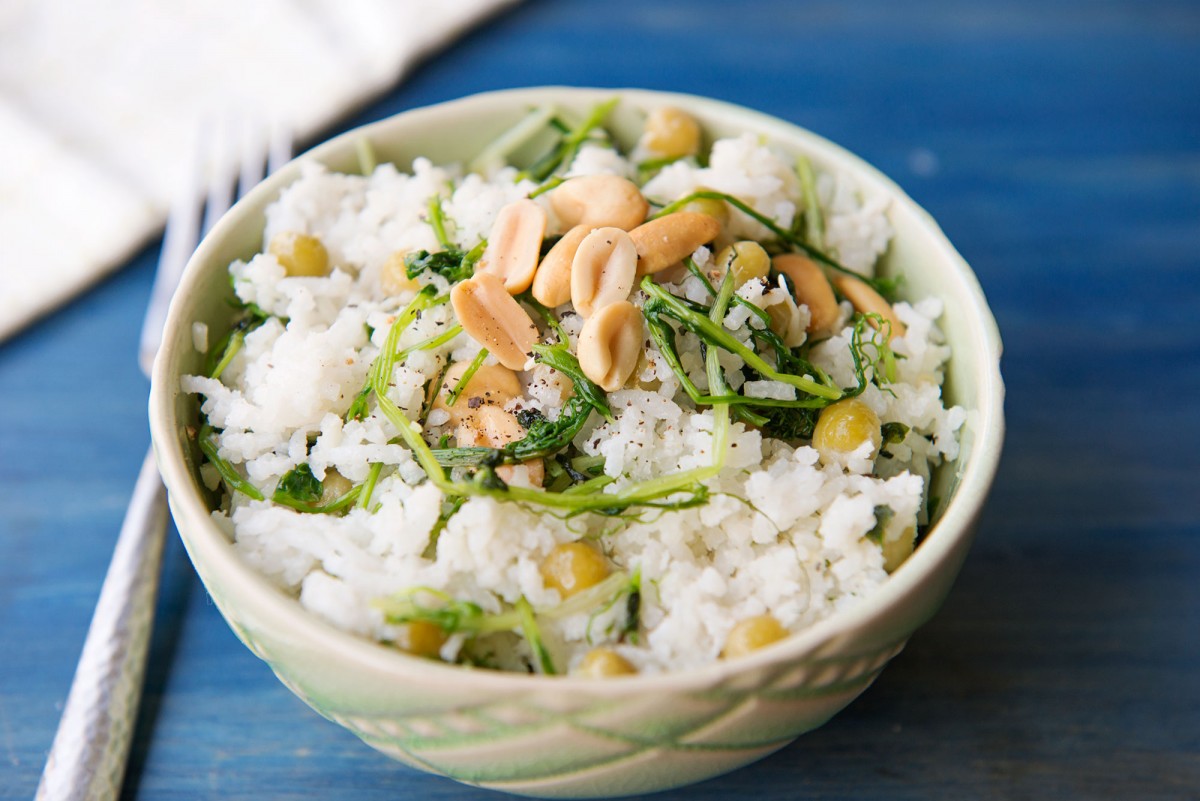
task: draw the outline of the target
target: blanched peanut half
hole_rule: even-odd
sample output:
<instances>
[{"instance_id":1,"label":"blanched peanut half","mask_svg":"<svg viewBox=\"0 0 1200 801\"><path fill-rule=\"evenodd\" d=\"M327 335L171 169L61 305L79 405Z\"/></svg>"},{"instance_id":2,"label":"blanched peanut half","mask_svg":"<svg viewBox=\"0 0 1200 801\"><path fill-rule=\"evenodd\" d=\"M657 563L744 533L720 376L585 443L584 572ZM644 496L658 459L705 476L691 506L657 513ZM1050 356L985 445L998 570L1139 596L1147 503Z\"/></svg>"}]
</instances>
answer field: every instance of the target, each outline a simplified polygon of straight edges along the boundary
<instances>
[{"instance_id":1,"label":"blanched peanut half","mask_svg":"<svg viewBox=\"0 0 1200 801\"><path fill-rule=\"evenodd\" d=\"M679 211L647 222L635 228L629 234L637 250L637 277L659 272L678 263L701 246L711 241L721 233L721 223L711 215L695 212Z\"/></svg>"},{"instance_id":2,"label":"blanched peanut half","mask_svg":"<svg viewBox=\"0 0 1200 801\"><path fill-rule=\"evenodd\" d=\"M451 303L459 323L465 332L489 350L506 367L512 370L522 370L532 351L532 347L539 339L538 331L529 315L505 289L501 279L490 273L478 273L454 286L450 294Z\"/></svg>"},{"instance_id":3,"label":"blanched peanut half","mask_svg":"<svg viewBox=\"0 0 1200 801\"><path fill-rule=\"evenodd\" d=\"M495 275L500 278L509 294L516 295L528 289L533 280L538 263L542 241L545 235L547 215L540 205L530 199L522 199L508 204L501 208L489 234L487 246L481 258L476 272L483 272Z\"/></svg>"},{"instance_id":4,"label":"blanched peanut half","mask_svg":"<svg viewBox=\"0 0 1200 801\"><path fill-rule=\"evenodd\" d=\"M641 312L631 303L623 300L608 305L586 320L578 339L577 353L580 366L585 375L607 392L615 391L625 385L637 366L642 350L642 337L643 329Z\"/></svg>"},{"instance_id":5,"label":"blanched peanut half","mask_svg":"<svg viewBox=\"0 0 1200 801\"><path fill-rule=\"evenodd\" d=\"M433 409L442 409L449 414L449 424L457 425L481 406L502 406L511 399L522 395L521 381L513 371L502 365L481 365L470 378L452 406L447 404L448 396L458 384L470 363L465 360L452 365L446 372L441 385L432 405Z\"/></svg>"},{"instance_id":6,"label":"blanched peanut half","mask_svg":"<svg viewBox=\"0 0 1200 801\"><path fill-rule=\"evenodd\" d=\"M810 333L830 333L838 318L838 304L829 282L820 267L806 256L798 253L788 253L775 256L772 261L772 266L776 271L786 275L791 284L793 295L797 303L808 307L810 314L810 321L806 331Z\"/></svg>"},{"instance_id":7,"label":"blanched peanut half","mask_svg":"<svg viewBox=\"0 0 1200 801\"><path fill-rule=\"evenodd\" d=\"M571 300L571 272L572 264L581 241L593 230L590 226L578 225L570 229L551 249L542 260L537 269L532 285L532 295L540 303L550 308L555 308Z\"/></svg>"},{"instance_id":8,"label":"blanched peanut half","mask_svg":"<svg viewBox=\"0 0 1200 801\"><path fill-rule=\"evenodd\" d=\"M577 312L586 318L608 305L627 298L633 286L637 265L637 252L629 234L617 227L604 227L592 231L583 238L578 247L572 262L570 278L571 300Z\"/></svg>"},{"instance_id":9,"label":"blanched peanut half","mask_svg":"<svg viewBox=\"0 0 1200 801\"><path fill-rule=\"evenodd\" d=\"M856 310L864 314L877 314L885 320L890 321L890 339L906 335L906 328L896 315L890 304L868 284L861 280L847 275L840 275L834 278L834 282L838 289L852 304ZM879 328L872 319L871 323L874 327Z\"/></svg>"},{"instance_id":10,"label":"blanched peanut half","mask_svg":"<svg viewBox=\"0 0 1200 801\"><path fill-rule=\"evenodd\" d=\"M612 174L596 174L567 179L550 194L551 205L562 226L586 225L592 228L603 227L617 227L627 232L644 221L650 207L637 185L627 179Z\"/></svg>"},{"instance_id":11,"label":"blanched peanut half","mask_svg":"<svg viewBox=\"0 0 1200 801\"><path fill-rule=\"evenodd\" d=\"M497 406L483 406L461 421L456 430L456 440L459 447L484 447L501 448L522 438L526 432L514 414ZM501 465L496 468L496 473L507 483L541 487L544 480L544 463L539 457L516 465Z\"/></svg>"}]
</instances>

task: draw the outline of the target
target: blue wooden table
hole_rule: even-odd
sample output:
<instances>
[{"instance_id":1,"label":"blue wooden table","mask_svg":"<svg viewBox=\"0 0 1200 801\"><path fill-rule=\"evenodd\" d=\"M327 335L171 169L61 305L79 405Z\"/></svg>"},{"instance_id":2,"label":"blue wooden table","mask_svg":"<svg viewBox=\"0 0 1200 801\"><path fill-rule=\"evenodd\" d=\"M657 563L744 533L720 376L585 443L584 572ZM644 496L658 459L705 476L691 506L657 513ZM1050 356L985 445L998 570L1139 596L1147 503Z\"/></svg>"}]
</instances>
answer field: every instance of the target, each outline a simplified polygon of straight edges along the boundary
<instances>
[{"instance_id":1,"label":"blue wooden table","mask_svg":"<svg viewBox=\"0 0 1200 801\"><path fill-rule=\"evenodd\" d=\"M970 559L944 609L863 697L832 722L760 764L661 799L1200 799L1200 205L1200 5L1191 0L1123 2L763 2L721 3L704 0L530 0L473 32L338 130L424 104L492 88L549 83L660 88L711 95L749 105L806 126L848 147L890 174L936 217L979 275L1004 335L1010 433L1002 468ZM0 347L0 799L32 798L147 438L146 385L135 364L136 340L157 254L156 245L83 297ZM229 633L173 538L169 543L148 683L125 794L127 799L472 799L498 796L411 771L375 753L301 704Z\"/></svg>"}]
</instances>

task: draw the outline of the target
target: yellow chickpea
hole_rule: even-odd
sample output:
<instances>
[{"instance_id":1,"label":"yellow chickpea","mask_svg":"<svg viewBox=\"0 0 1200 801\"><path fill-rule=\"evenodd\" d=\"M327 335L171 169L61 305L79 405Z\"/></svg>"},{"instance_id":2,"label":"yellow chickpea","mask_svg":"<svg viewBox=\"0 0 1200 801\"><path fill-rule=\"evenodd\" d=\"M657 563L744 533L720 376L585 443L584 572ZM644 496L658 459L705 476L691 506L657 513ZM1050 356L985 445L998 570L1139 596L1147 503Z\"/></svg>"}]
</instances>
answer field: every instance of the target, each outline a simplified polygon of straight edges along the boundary
<instances>
[{"instance_id":1,"label":"yellow chickpea","mask_svg":"<svg viewBox=\"0 0 1200 801\"><path fill-rule=\"evenodd\" d=\"M675 107L663 106L652 110L647 118L643 140L645 147L653 153L668 158L674 158L694 155L700 151L701 133L699 124L691 115Z\"/></svg>"},{"instance_id":2,"label":"yellow chickpea","mask_svg":"<svg viewBox=\"0 0 1200 801\"><path fill-rule=\"evenodd\" d=\"M720 657L725 659L738 658L786 637L790 632L772 615L766 614L745 619L736 624L728 636Z\"/></svg>"},{"instance_id":3,"label":"yellow chickpea","mask_svg":"<svg viewBox=\"0 0 1200 801\"><path fill-rule=\"evenodd\" d=\"M590 545L578 541L557 545L541 563L540 570L545 586L549 589L556 589L564 599L595 585L606 578L610 572L607 561L603 555Z\"/></svg>"},{"instance_id":4,"label":"yellow chickpea","mask_svg":"<svg viewBox=\"0 0 1200 801\"><path fill-rule=\"evenodd\" d=\"M725 201L713 198L696 198L684 205L680 210L705 214L714 218L724 227L728 223L730 214L728 206ZM696 191L711 191L705 186L696 187Z\"/></svg>"},{"instance_id":5,"label":"yellow chickpea","mask_svg":"<svg viewBox=\"0 0 1200 801\"><path fill-rule=\"evenodd\" d=\"M395 296L407 291L416 291L420 286L417 280L407 276L407 268L404 261L406 255L405 251L396 251L390 255L383 265L380 272L380 286L385 293L390 296Z\"/></svg>"},{"instance_id":6,"label":"yellow chickpea","mask_svg":"<svg viewBox=\"0 0 1200 801\"><path fill-rule=\"evenodd\" d=\"M325 505L332 503L351 490L353 486L352 482L340 474L337 470L331 468L326 471L322 485L323 489L320 504Z\"/></svg>"},{"instance_id":7,"label":"yellow chickpea","mask_svg":"<svg viewBox=\"0 0 1200 801\"><path fill-rule=\"evenodd\" d=\"M397 647L406 652L415 655L435 659L440 658L440 650L447 640L445 632L438 626L432 623L424 621L413 621L403 626L400 630L396 643Z\"/></svg>"},{"instance_id":8,"label":"yellow chickpea","mask_svg":"<svg viewBox=\"0 0 1200 801\"><path fill-rule=\"evenodd\" d=\"M733 272L735 287L740 287L749 280L767 278L771 267L771 258L757 242L747 240L737 242L724 248L718 253L716 263Z\"/></svg>"},{"instance_id":9,"label":"yellow chickpea","mask_svg":"<svg viewBox=\"0 0 1200 801\"><path fill-rule=\"evenodd\" d=\"M607 648L599 647L588 652L581 661L575 671L576 675L591 678L607 678L624 675L633 675L637 673L636 668L627 660L619 654Z\"/></svg>"},{"instance_id":10,"label":"yellow chickpea","mask_svg":"<svg viewBox=\"0 0 1200 801\"><path fill-rule=\"evenodd\" d=\"M289 276L302 276L313 277L326 275L329 271L329 259L327 250L318 238L308 234L293 232L282 232L272 237L268 250L278 260Z\"/></svg>"},{"instance_id":11,"label":"yellow chickpea","mask_svg":"<svg viewBox=\"0 0 1200 801\"><path fill-rule=\"evenodd\" d=\"M872 447L868 458L875 459L882 442L881 422L875 412L858 398L846 398L830 405L821 411L814 429L812 443L824 464L841 463L846 455L856 450L865 442L871 442Z\"/></svg>"}]
</instances>

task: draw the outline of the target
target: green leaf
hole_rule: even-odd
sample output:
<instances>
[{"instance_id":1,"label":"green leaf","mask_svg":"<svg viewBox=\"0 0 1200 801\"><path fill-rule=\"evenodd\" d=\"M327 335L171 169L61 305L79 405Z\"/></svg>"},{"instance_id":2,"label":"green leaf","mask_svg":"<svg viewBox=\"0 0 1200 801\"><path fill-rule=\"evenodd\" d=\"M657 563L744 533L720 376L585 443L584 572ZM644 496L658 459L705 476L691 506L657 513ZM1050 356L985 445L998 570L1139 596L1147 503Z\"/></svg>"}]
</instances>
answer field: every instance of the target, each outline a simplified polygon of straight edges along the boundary
<instances>
[{"instance_id":1,"label":"green leaf","mask_svg":"<svg viewBox=\"0 0 1200 801\"><path fill-rule=\"evenodd\" d=\"M873 510L876 522L874 526L865 536L868 539L877 544L882 544L884 532L887 526L894 517L896 512L888 505L876 505Z\"/></svg>"},{"instance_id":2,"label":"green leaf","mask_svg":"<svg viewBox=\"0 0 1200 801\"><path fill-rule=\"evenodd\" d=\"M573 382L576 396L580 397L610 422L613 418L605 392L584 374L577 359L569 350L566 341L555 345L534 344L533 349L537 360L568 376Z\"/></svg>"},{"instance_id":3,"label":"green leaf","mask_svg":"<svg viewBox=\"0 0 1200 801\"><path fill-rule=\"evenodd\" d=\"M389 623L398 624L421 622L433 624L448 634L463 633L473 635L488 631L484 610L478 604L468 601L454 599L444 592L427 587L417 587L403 593L375 600L372 604L380 609ZM436 601L432 604L423 604L419 598L424 595L432 596ZM490 629L494 631L510 629L511 624Z\"/></svg>"},{"instance_id":4,"label":"green leaf","mask_svg":"<svg viewBox=\"0 0 1200 801\"><path fill-rule=\"evenodd\" d=\"M883 445L901 443L910 431L910 427L905 424L897 422L888 422L881 426L882 441Z\"/></svg>"},{"instance_id":5,"label":"green leaf","mask_svg":"<svg viewBox=\"0 0 1200 801\"><path fill-rule=\"evenodd\" d=\"M882 440L881 445L880 455L890 459L892 455L887 449L887 445L901 443L910 431L910 427L902 423L896 422L888 422L882 424L881 429Z\"/></svg>"},{"instance_id":6,"label":"green leaf","mask_svg":"<svg viewBox=\"0 0 1200 801\"><path fill-rule=\"evenodd\" d=\"M311 467L306 463L302 463L292 470L285 474L278 484L273 497L276 502L289 499L303 503L315 503L321 499L323 492L323 484L312 472Z\"/></svg>"},{"instance_id":7,"label":"green leaf","mask_svg":"<svg viewBox=\"0 0 1200 801\"><path fill-rule=\"evenodd\" d=\"M769 436L784 440L811 440L819 411L818 409L777 407L763 410L762 414L766 418L766 422L762 427L764 432Z\"/></svg>"},{"instance_id":8,"label":"green leaf","mask_svg":"<svg viewBox=\"0 0 1200 801\"><path fill-rule=\"evenodd\" d=\"M474 271L474 263L468 262L465 251L453 249L431 252L422 249L406 255L404 261L407 276L413 280L426 271L441 275L453 285L472 276Z\"/></svg>"}]
</instances>

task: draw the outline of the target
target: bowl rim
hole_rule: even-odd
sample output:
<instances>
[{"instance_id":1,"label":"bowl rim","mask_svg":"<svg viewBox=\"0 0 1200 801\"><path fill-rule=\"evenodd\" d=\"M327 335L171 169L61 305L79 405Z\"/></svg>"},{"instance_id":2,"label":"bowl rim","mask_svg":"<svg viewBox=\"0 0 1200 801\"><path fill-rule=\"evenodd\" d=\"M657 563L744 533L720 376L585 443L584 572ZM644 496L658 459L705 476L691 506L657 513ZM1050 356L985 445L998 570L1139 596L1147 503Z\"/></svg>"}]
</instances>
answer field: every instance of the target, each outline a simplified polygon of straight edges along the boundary
<instances>
[{"instance_id":1,"label":"bowl rim","mask_svg":"<svg viewBox=\"0 0 1200 801\"><path fill-rule=\"evenodd\" d=\"M171 509L187 548L202 547L209 567L237 581L242 597L276 619L290 623L316 646L377 672L439 684L467 683L502 693L555 688L599 697L706 688L775 663L792 664L838 639L838 635L870 625L946 563L970 532L997 472L1004 436L1004 386L999 369L1002 346L999 331L976 276L933 218L891 179L857 155L795 123L722 100L682 93L630 88L539 86L487 91L407 110L347 131L313 147L258 185L215 225L190 258L169 311L161 349L154 366L149 405L151 433L159 468L169 493ZM837 611L805 629L741 658L653 674L638 674L607 682L566 674L550 676L471 668L417 657L341 629L304 608L238 555L229 539L211 518L211 511L197 490L175 433L183 423L173 416L180 375L171 375L178 360L171 344L192 341L175 333L191 324L184 299L197 290L218 242L237 226L245 210L294 181L303 163L329 161L332 155L351 151L362 137L386 137L391 129L484 105L522 106L550 102L596 102L615 96L642 106L669 104L730 116L767 133L768 137L833 159L882 186L894 204L907 205L951 264L963 290L972 341L966 344L984 354L976 370L980 379L974 446L960 472L957 486L934 528L940 536L927 536L919 548L864 601Z\"/></svg>"}]
</instances>

